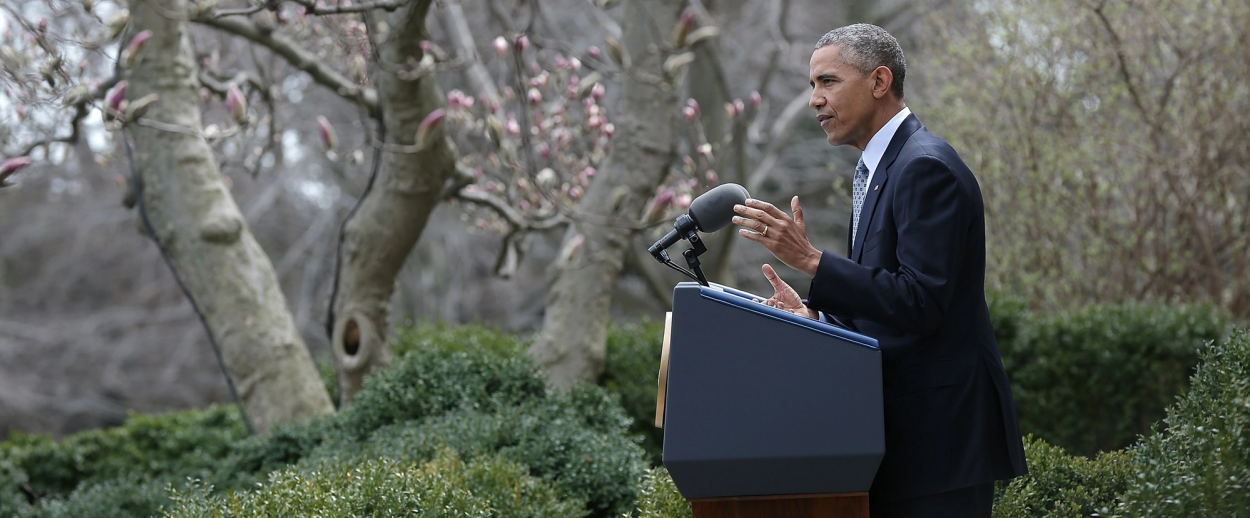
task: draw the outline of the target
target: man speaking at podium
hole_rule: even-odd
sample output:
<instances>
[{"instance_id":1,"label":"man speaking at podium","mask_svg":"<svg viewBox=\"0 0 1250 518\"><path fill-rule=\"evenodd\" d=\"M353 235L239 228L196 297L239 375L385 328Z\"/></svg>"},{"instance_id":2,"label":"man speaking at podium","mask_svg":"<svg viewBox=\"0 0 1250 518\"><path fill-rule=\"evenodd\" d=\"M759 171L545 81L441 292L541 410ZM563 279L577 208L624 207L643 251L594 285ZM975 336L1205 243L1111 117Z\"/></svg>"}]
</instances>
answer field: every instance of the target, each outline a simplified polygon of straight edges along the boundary
<instances>
[{"instance_id":1,"label":"man speaking at podium","mask_svg":"<svg viewBox=\"0 0 1250 518\"><path fill-rule=\"evenodd\" d=\"M819 40L810 61L811 106L831 145L849 145L863 151L853 182L853 208L847 257L816 249L808 240L798 197L791 199L792 217L768 203L753 199L734 208L741 235L764 246L784 263L813 277L806 302L766 264L761 268L776 292L766 304L810 317L835 321L878 340L882 356L886 452L869 493L872 517L990 517L994 481L1024 475L1027 471L1012 395L992 331L984 295L985 243L983 203L976 179L951 146L928 131L904 104L905 59L896 39L875 25L857 24L833 30Z\"/></svg>"}]
</instances>

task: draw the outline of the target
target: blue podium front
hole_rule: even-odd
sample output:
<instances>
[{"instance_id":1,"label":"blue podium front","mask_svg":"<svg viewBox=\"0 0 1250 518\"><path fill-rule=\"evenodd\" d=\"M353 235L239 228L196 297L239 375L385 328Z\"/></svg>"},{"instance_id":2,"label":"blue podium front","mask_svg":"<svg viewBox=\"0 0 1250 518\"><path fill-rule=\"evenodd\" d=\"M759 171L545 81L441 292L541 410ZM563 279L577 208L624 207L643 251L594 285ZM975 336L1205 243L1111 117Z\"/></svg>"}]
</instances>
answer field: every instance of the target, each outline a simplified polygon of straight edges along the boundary
<instances>
[{"instance_id":1,"label":"blue podium front","mask_svg":"<svg viewBox=\"0 0 1250 518\"><path fill-rule=\"evenodd\" d=\"M663 461L682 495L688 499L751 496L868 492L885 450L880 352L876 340L847 330L771 308L753 300L762 298L721 286L704 287L694 283L681 283L675 288L668 349L667 380L663 413L664 436Z\"/></svg>"}]
</instances>

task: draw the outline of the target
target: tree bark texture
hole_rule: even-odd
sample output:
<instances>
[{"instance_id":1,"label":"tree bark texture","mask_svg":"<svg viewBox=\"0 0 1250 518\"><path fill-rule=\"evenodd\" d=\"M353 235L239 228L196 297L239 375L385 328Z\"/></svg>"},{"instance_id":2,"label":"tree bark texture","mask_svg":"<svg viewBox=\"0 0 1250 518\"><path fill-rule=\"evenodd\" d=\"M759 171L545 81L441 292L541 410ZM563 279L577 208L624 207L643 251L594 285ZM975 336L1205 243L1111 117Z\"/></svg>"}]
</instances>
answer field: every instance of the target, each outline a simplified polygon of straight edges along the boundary
<instances>
[{"instance_id":1,"label":"tree bark texture","mask_svg":"<svg viewBox=\"0 0 1250 518\"><path fill-rule=\"evenodd\" d=\"M186 0L149 0L157 5L133 10L135 30L149 29L153 33L139 61L128 74L130 100L156 92L160 100L149 109L146 118L186 128L186 132L164 130L131 123L137 169L149 218L162 245L173 260L203 312L219 344L226 368L258 433L266 434L277 424L333 412L333 407L288 309L269 258L254 239L221 177L209 145L197 133L201 125L198 79L188 24L183 16L188 6Z\"/></svg>"},{"instance_id":2,"label":"tree bark texture","mask_svg":"<svg viewBox=\"0 0 1250 518\"><path fill-rule=\"evenodd\" d=\"M331 341L338 368L341 405L348 405L368 374L390 363L387 335L390 303L398 273L420 236L439 199L443 185L455 170L455 151L450 140L440 131L436 131L425 146L414 152L384 151L376 183L345 228ZM420 61L423 55L420 42L429 38L425 23L431 1L420 0L388 13L380 11L371 14L373 28L388 26L386 33L374 34L380 60L375 77L386 144L413 147L418 128L425 117L446 104L433 71L412 79L399 78L395 73L402 66Z\"/></svg>"},{"instance_id":3,"label":"tree bark texture","mask_svg":"<svg viewBox=\"0 0 1250 518\"><path fill-rule=\"evenodd\" d=\"M586 215L569 228L558 260L553 266L554 280L548 295L543 327L530 352L545 369L553 385L562 388L602 372L611 298L635 230L619 224L613 225L608 219L638 221L648 202L676 159L678 95L673 85L657 81L664 76L662 65L667 56L660 49L664 48L684 4L662 0L628 0L623 21L623 43L634 63L624 78L619 102L615 108L618 132L611 151L580 204L579 211Z\"/></svg>"},{"instance_id":4,"label":"tree bark texture","mask_svg":"<svg viewBox=\"0 0 1250 518\"><path fill-rule=\"evenodd\" d=\"M742 127L729 117L723 106L733 100L733 95L726 79L720 35L694 44L695 60L691 63L687 78L690 95L698 102L701 108L699 118L704 128L706 138L716 152L720 166L717 171L723 182L737 183L745 186L743 170L744 131L737 131ZM701 259L710 281L728 285L736 285L736 277L732 268L731 248L738 237L734 227L719 232L701 236L709 250Z\"/></svg>"}]
</instances>

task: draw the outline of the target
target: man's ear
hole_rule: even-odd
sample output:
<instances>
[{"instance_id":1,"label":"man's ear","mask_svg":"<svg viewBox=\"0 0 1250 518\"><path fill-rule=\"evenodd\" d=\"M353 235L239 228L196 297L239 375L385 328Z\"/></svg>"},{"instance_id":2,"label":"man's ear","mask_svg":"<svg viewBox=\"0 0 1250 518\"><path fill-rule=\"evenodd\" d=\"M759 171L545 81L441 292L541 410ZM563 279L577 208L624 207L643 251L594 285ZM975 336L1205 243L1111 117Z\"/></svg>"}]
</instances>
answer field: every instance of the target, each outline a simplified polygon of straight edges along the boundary
<instances>
[{"instance_id":1,"label":"man's ear","mask_svg":"<svg viewBox=\"0 0 1250 518\"><path fill-rule=\"evenodd\" d=\"M873 88L872 92L874 97L879 99L884 97L890 92L893 80L893 75L889 68L884 66L880 66L871 72L873 80Z\"/></svg>"}]
</instances>

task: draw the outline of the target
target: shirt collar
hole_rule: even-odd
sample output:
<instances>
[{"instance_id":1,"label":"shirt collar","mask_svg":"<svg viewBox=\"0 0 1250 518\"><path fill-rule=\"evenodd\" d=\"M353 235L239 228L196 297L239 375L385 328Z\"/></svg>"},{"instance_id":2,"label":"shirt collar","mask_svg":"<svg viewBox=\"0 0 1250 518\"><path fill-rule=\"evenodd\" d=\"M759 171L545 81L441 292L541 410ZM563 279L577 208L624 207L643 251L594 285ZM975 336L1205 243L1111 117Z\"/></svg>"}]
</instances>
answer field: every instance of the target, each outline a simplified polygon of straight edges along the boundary
<instances>
[{"instance_id":1,"label":"shirt collar","mask_svg":"<svg viewBox=\"0 0 1250 518\"><path fill-rule=\"evenodd\" d=\"M903 121L911 112L909 108L905 107L890 119L872 138L865 148L862 155L862 159L869 172L874 173L896 131Z\"/></svg>"}]
</instances>

